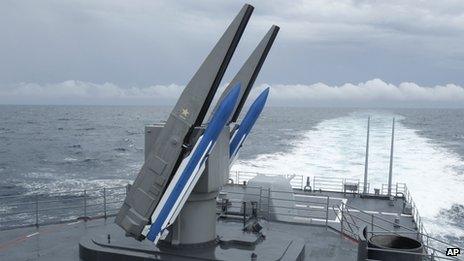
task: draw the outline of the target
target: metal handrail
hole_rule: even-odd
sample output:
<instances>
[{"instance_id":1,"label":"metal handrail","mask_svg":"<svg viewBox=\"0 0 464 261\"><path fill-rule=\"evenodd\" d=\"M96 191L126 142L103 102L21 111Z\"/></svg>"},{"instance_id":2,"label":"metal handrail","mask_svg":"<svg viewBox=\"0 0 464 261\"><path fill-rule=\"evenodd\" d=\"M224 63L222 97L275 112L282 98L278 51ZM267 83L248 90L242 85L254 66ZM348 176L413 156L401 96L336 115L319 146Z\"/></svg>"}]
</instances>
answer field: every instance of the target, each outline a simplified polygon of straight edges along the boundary
<instances>
[{"instance_id":1,"label":"metal handrail","mask_svg":"<svg viewBox=\"0 0 464 261\"><path fill-rule=\"evenodd\" d=\"M249 191L227 191L227 193L245 195L253 195L259 197L257 202L261 202L258 207L260 214L262 218L266 217L269 219L271 218L271 214L276 214L282 216L294 217L309 218L310 220L315 219L324 219L327 228L329 213L329 207L330 197L326 195L325 203L321 202L307 201L283 198L272 196L270 195L277 193L287 193L294 194L293 191L288 191L265 189L261 187L253 187L247 185L246 188L253 188L260 189L261 193L257 194L249 193ZM314 204L323 207L320 209L308 209L307 207L289 206L285 206L272 202L271 200L282 202L290 202L297 203ZM227 209L242 209L244 201L237 199L229 199L228 202L232 204L227 206ZM296 210L305 211L304 215L298 212L290 214L291 213L280 212L277 210ZM316 216L309 216L307 212L316 213L322 213ZM265 190L269 194L267 195L261 192ZM266 210L263 210L262 205L266 205ZM266 215L262 215L264 211ZM324 217L321 216L325 213ZM263 204L264 201L268 201Z\"/></svg>"},{"instance_id":2,"label":"metal handrail","mask_svg":"<svg viewBox=\"0 0 464 261\"><path fill-rule=\"evenodd\" d=\"M289 207L281 205L271 205L274 207L286 209L299 210L307 210L307 208L299 207ZM324 212L324 213L326 212L325 209L314 209L311 211L316 212Z\"/></svg>"},{"instance_id":3,"label":"metal handrail","mask_svg":"<svg viewBox=\"0 0 464 261\"><path fill-rule=\"evenodd\" d=\"M358 189L357 193L359 193L361 188L364 184L357 178L343 178L332 176L313 176L303 175L287 174L286 176L295 176L290 182L293 188L299 190L303 190L306 185L305 181L307 177L312 183L312 190L315 191L340 192L344 192L344 185L347 183L358 183ZM230 171L230 179L235 182L232 184L240 184L244 181L249 181L250 179L259 175L269 176L282 175L278 173L264 172L236 171ZM402 194L406 194L407 188L406 183L397 183L392 185L392 191L394 191L396 196ZM385 196L387 195L386 191L388 191L388 184L380 184L381 187L379 191L381 195ZM370 189L372 188L371 184L367 183L368 191L366 192L370 193Z\"/></svg>"},{"instance_id":4,"label":"metal handrail","mask_svg":"<svg viewBox=\"0 0 464 261\"><path fill-rule=\"evenodd\" d=\"M47 195L43 194L20 196L10 196L0 197L0 203L3 201L13 212L3 211L7 213L0 215L0 229L7 229L8 225L19 219L7 219L13 215L26 214L30 217L20 217L26 221L23 226L47 224L50 220L59 220L62 213L56 213L54 217L49 217L45 212L49 211L71 210L82 214L84 211L84 216L89 218L98 217L107 217L115 215L111 212L120 209L117 207L109 209L109 204L122 204L126 190L120 193L120 189L126 189L126 187L118 187L86 190L82 191L72 190L68 193L62 192L51 193ZM265 210L262 206L267 206L267 214L270 219L270 214L289 215L285 213L276 212L276 210L285 209L303 210L305 213L298 213L294 216L312 219L313 218L321 219L321 216L310 216L310 213L326 213L325 217L326 227L328 227L329 207L330 196L327 196L327 202L306 201L297 199L289 199L276 197L276 193L289 193L299 195L293 191L286 191L266 189L247 185L246 187L259 189L259 193L246 193L249 195L255 196L260 199L258 209L262 217ZM442 244L446 244L450 246L448 243L429 236L424 227L416 206L405 183L397 183L391 186L395 196L402 195L406 202L410 203L413 208L413 218L417 225L419 232L409 228L396 224L395 225L403 227L410 232L418 233L422 241L431 239ZM324 190L330 192L343 192L343 185L348 182L357 183L359 189L363 183L356 179L331 177L321 177L313 176L313 181L311 190ZM236 172L231 172L231 179L235 179L236 183L260 175L273 175L269 173L244 172L238 171ZM274 204L274 200L285 202L290 201L297 203L318 205L326 208L320 208L310 210L306 207L293 207L279 206L279 204ZM300 175L292 175L291 185L297 191L302 191L305 186L306 176ZM361 218L349 213L349 209L344 212L343 208L338 210L341 212L341 226L345 218L347 224L359 227L356 223L355 218ZM83 203L65 207L55 206L52 208L41 208L44 204L48 206L52 205L51 203L65 202L74 201ZM15 213L15 207L17 212L18 208L31 203L32 206L30 211ZM354 207L346 205L342 202L343 207L347 207L352 209L356 209L360 212L369 216L375 216ZM393 224L393 222L376 215L376 219ZM244 194L244 191L226 191L232 194ZM66 199L56 199L52 197L66 196ZM385 230L389 230L375 224L371 227L377 227ZM382 191L385 187L383 183L380 194L385 195ZM239 208L242 206L228 206L231 208ZM26 203L18 200L26 200L32 200ZM352 219L352 223L348 222L348 218ZM335 215L337 219L340 219L339 215ZM368 224L369 220L362 220ZM333 205L331 210L336 211ZM77 216L83 216L78 213ZM69 211L66 213L70 216ZM1 226L6 223L5 227ZM17 200L20 202L13 202Z\"/></svg>"},{"instance_id":5,"label":"metal handrail","mask_svg":"<svg viewBox=\"0 0 464 261\"><path fill-rule=\"evenodd\" d=\"M121 193L117 191L126 187L119 186L106 189L75 190L70 190L69 193L59 192L51 193L46 195L42 194L22 196L11 196L1 197L0 201L31 197L30 198L32 202L7 202L9 208L19 208L19 205L36 204L35 210L33 206L31 211L24 211L23 214L35 214L37 221L40 212L45 212L49 210L73 210L80 211L83 207L85 212L87 207L99 207L101 203L103 210L109 204L122 203L122 199L110 200L106 198L117 198L120 196L125 195L125 191ZM313 176L313 190L322 189L329 191L343 191L343 185L347 182L354 182L360 184L358 179L350 178L326 177ZM260 201L270 200L289 201L305 204L312 204L321 206L328 205L322 202L308 201L295 199L291 200L283 198L279 198L274 196L263 194L260 187L254 187L260 190L260 194L248 193L260 198ZM47 208L39 207L45 204L49 204L53 202L63 202L63 199L53 199L54 194L56 196L68 196L72 194L73 198L66 198L65 201L73 201L77 205L63 207ZM257 175L272 175L272 173L262 173L238 171L235 173L236 177L236 181L238 181L253 177ZM302 189L304 186L304 175L292 175L292 186L296 189ZM396 192L399 187L405 188L405 193L410 199L409 191L406 190L406 185L398 182ZM6 216L21 213L4 211L8 213L6 213L0 216ZM287 191L273 190L272 193L294 193ZM330 183L336 183L338 186L329 186L323 183L328 181ZM241 194L241 192L228 191L231 193ZM104 202L97 202L102 196ZM81 207L78 203L84 201ZM420 220L415 212L415 216ZM421 229L423 227L419 221ZM252 188L254 186L246 186ZM36 223L40 224L40 220ZM326 206L326 209L330 208ZM232 172L232 177L234 173ZM336 187L337 189L332 189Z\"/></svg>"},{"instance_id":6,"label":"metal handrail","mask_svg":"<svg viewBox=\"0 0 464 261\"><path fill-rule=\"evenodd\" d=\"M346 220L346 213L353 218L358 219L368 224L370 221L358 216L349 214L349 211L343 212L343 210L351 208L369 216L376 217L376 219L382 220L388 224L399 227L407 231L396 231L389 229L383 227L375 223L372 218L371 224L372 228L370 233L374 234L374 227L376 227L384 230L383 234L384 233L399 235L408 233L416 235L420 235L421 240L426 250L430 249L435 253L439 253L445 255L443 251L431 246L430 240L432 240L439 243L444 244L448 247L458 247L453 245L436 238L430 236L406 227L395 223L389 220L383 218L379 216L375 216L374 214L368 213L355 207L349 206L343 203L338 207L340 212L342 210L342 219L345 218ZM341 233L344 234L343 229L343 225L341 225ZM456 258L452 258L448 260L460 260ZM422 238L425 236L427 240L425 242ZM351 229L350 229L352 233L358 235ZM440 258L442 257L435 256L435 258ZM351 223L347 222L348 226ZM344 222L341 219L340 222ZM395 250L392 251L396 252Z\"/></svg>"},{"instance_id":7,"label":"metal handrail","mask_svg":"<svg viewBox=\"0 0 464 261\"><path fill-rule=\"evenodd\" d=\"M312 187L313 191L344 192L344 185L347 181L349 182L358 183L358 194L363 183L354 178L343 178L328 176L313 176L311 180L311 176L295 175L299 177L300 184L292 184L293 188L303 190L306 184L304 182L306 177L313 182ZM410 191L405 183L397 183L392 185L391 191L395 192L394 196L404 198L407 203L411 204L413 211L413 218L416 223L418 229L421 237L428 234L423 223L417 207L410 194ZM242 171L231 172L231 179L235 179L236 183L240 183L237 181L246 181L258 175L280 175L275 173L252 172ZM382 196L387 196L388 186L387 184L382 184L379 193ZM367 184L369 194L370 192L371 184Z\"/></svg>"},{"instance_id":8,"label":"metal handrail","mask_svg":"<svg viewBox=\"0 0 464 261\"><path fill-rule=\"evenodd\" d=\"M119 210L119 206L115 208L113 204L122 204L126 191L126 187L118 187L84 190L70 190L69 193L58 192L47 194L5 196L0 198L0 203L4 206L8 207L8 210L0 211L0 230L30 226L37 226L79 219L81 217L85 217L84 220L103 217L107 218L114 215L115 211ZM124 188L124 193L120 192ZM30 200L27 202L23 201Z\"/></svg>"},{"instance_id":9,"label":"metal handrail","mask_svg":"<svg viewBox=\"0 0 464 261\"><path fill-rule=\"evenodd\" d=\"M376 216L375 214L365 212L365 211L356 207L351 206L342 202L341 204L345 206L345 208L351 208L356 210L360 212L361 213L371 216L374 215L376 218L388 223L392 225L396 225L395 224L395 223L391 221L380 216ZM418 232L412 229L399 224L396 224L398 226L402 228L404 228L409 231L411 231Z\"/></svg>"},{"instance_id":10,"label":"metal handrail","mask_svg":"<svg viewBox=\"0 0 464 261\"><path fill-rule=\"evenodd\" d=\"M69 191L57 192L51 192L46 194L44 193L32 193L24 195L16 195L2 196L1 195L0 200L12 198L21 198L32 197L41 196L45 197L56 196L62 194L66 194L64 195L69 196L74 193L83 193L84 190L67 190ZM114 187L106 188L107 190L109 189L113 190L126 188L126 186L118 186ZM101 188L95 188L93 189L86 189L87 192L99 191L103 191L103 189Z\"/></svg>"}]
</instances>

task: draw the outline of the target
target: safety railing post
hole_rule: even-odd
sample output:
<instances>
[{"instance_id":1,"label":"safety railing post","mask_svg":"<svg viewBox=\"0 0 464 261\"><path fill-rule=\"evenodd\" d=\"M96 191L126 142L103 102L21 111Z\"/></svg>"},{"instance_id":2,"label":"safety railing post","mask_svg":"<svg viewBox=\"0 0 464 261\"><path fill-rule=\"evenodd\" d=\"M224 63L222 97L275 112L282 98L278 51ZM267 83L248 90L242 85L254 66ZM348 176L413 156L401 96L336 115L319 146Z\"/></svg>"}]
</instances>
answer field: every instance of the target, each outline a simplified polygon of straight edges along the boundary
<instances>
[{"instance_id":1,"label":"safety railing post","mask_svg":"<svg viewBox=\"0 0 464 261\"><path fill-rule=\"evenodd\" d=\"M344 230L344 226L343 222L344 218L344 205L342 202L341 206L340 221L340 226L341 230L340 228L341 233L340 234L343 239Z\"/></svg>"},{"instance_id":2,"label":"safety railing post","mask_svg":"<svg viewBox=\"0 0 464 261\"><path fill-rule=\"evenodd\" d=\"M419 217L418 220L419 218L419 226L418 233L419 231L418 236L418 240L422 242L423 238L422 240L423 228L423 226L421 221Z\"/></svg>"},{"instance_id":3,"label":"safety railing post","mask_svg":"<svg viewBox=\"0 0 464 261\"><path fill-rule=\"evenodd\" d=\"M328 225L329 211L329 196L327 196L326 209L326 223L325 221L326 230L328 229Z\"/></svg>"},{"instance_id":4,"label":"safety railing post","mask_svg":"<svg viewBox=\"0 0 464 261\"><path fill-rule=\"evenodd\" d=\"M374 229L374 216L375 218L374 214L371 214L371 230L373 233Z\"/></svg>"},{"instance_id":5,"label":"safety railing post","mask_svg":"<svg viewBox=\"0 0 464 261\"><path fill-rule=\"evenodd\" d=\"M103 188L103 197L104 213L104 217L106 220L107 216L107 212L106 197L106 188Z\"/></svg>"},{"instance_id":6,"label":"safety railing post","mask_svg":"<svg viewBox=\"0 0 464 261\"><path fill-rule=\"evenodd\" d=\"M243 214L243 228L245 228L246 224L246 202L244 202L246 201L242 202Z\"/></svg>"},{"instance_id":7,"label":"safety railing post","mask_svg":"<svg viewBox=\"0 0 464 261\"><path fill-rule=\"evenodd\" d=\"M83 191L84 197L84 221L87 221L87 194L86 190Z\"/></svg>"},{"instance_id":8,"label":"safety railing post","mask_svg":"<svg viewBox=\"0 0 464 261\"><path fill-rule=\"evenodd\" d=\"M270 200L271 196L271 191L269 186L268 191L268 220L271 221L271 212L270 208L271 208L270 204L271 198Z\"/></svg>"},{"instance_id":9,"label":"safety railing post","mask_svg":"<svg viewBox=\"0 0 464 261\"><path fill-rule=\"evenodd\" d=\"M39 225L39 197L40 196L36 195L35 200L35 224L37 228Z\"/></svg>"}]
</instances>

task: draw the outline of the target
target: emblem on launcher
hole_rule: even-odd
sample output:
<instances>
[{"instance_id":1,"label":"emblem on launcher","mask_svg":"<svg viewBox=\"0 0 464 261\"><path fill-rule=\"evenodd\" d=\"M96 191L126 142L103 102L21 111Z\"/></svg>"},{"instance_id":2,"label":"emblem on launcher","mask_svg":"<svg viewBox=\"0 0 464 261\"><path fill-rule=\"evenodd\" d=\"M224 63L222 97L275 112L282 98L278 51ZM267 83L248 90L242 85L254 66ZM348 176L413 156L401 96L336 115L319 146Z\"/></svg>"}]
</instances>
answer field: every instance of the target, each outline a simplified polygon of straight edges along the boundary
<instances>
[{"instance_id":1,"label":"emblem on launcher","mask_svg":"<svg viewBox=\"0 0 464 261\"><path fill-rule=\"evenodd\" d=\"M189 113L188 109L184 108L182 108L180 114L180 116L184 119L185 119L189 116L190 112Z\"/></svg>"}]
</instances>

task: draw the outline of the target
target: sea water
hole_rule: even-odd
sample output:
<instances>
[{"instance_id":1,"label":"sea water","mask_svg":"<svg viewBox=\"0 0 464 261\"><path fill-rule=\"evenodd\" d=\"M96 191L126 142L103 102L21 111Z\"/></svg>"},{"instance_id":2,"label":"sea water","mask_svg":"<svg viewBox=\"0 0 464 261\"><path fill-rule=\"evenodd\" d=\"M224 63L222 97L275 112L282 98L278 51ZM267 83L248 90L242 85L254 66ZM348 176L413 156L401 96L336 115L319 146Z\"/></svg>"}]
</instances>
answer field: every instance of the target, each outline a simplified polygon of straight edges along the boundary
<instances>
[{"instance_id":1,"label":"sea water","mask_svg":"<svg viewBox=\"0 0 464 261\"><path fill-rule=\"evenodd\" d=\"M427 230L435 236L445 235L454 242L464 242L464 109L383 109L307 108L289 108L271 107L265 109L241 151L239 158L232 169L268 173L295 174L306 176L329 176L363 179L364 168L367 116L371 117L369 168L369 181L371 188L387 183L389 167L392 117L396 118L395 141L393 164L393 183L400 182L406 183L419 209ZM127 184L135 178L143 162L144 125L166 120L171 108L166 107L90 106L0 106L0 196L24 194L63 192L73 190L120 186Z\"/></svg>"}]
</instances>

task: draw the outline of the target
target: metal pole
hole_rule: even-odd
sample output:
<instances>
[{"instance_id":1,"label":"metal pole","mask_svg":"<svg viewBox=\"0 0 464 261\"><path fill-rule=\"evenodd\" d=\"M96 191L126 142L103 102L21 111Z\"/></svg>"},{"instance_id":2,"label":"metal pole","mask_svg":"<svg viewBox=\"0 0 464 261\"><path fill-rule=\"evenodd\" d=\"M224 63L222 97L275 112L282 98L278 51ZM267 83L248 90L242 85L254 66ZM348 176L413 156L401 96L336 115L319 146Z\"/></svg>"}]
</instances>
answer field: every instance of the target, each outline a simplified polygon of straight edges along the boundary
<instances>
[{"instance_id":1,"label":"metal pole","mask_svg":"<svg viewBox=\"0 0 464 261\"><path fill-rule=\"evenodd\" d=\"M84 221L87 221L87 203L86 205L87 197L86 190L84 190Z\"/></svg>"},{"instance_id":2,"label":"metal pole","mask_svg":"<svg viewBox=\"0 0 464 261\"><path fill-rule=\"evenodd\" d=\"M249 202L251 203L251 217L256 219L258 216L258 207L257 209L258 202L254 201Z\"/></svg>"},{"instance_id":3,"label":"metal pole","mask_svg":"<svg viewBox=\"0 0 464 261\"><path fill-rule=\"evenodd\" d=\"M345 196L346 192L345 186L346 180L346 178L343 178L342 181L342 186L341 187L344 194Z\"/></svg>"},{"instance_id":4,"label":"metal pole","mask_svg":"<svg viewBox=\"0 0 464 261\"><path fill-rule=\"evenodd\" d=\"M243 226L245 229L246 223L246 202L242 202L243 208Z\"/></svg>"},{"instance_id":5,"label":"metal pole","mask_svg":"<svg viewBox=\"0 0 464 261\"><path fill-rule=\"evenodd\" d=\"M128 194L130 189L130 184L127 184L126 187L125 192L126 196L126 198Z\"/></svg>"},{"instance_id":6,"label":"metal pole","mask_svg":"<svg viewBox=\"0 0 464 261\"><path fill-rule=\"evenodd\" d=\"M106 220L107 216L107 212L106 197L106 188L103 188L103 193L104 209L104 217Z\"/></svg>"},{"instance_id":7,"label":"metal pole","mask_svg":"<svg viewBox=\"0 0 464 261\"><path fill-rule=\"evenodd\" d=\"M329 210L329 196L327 196L326 209L326 231L328 226Z\"/></svg>"},{"instance_id":8,"label":"metal pole","mask_svg":"<svg viewBox=\"0 0 464 261\"><path fill-rule=\"evenodd\" d=\"M368 164L369 146L369 140L370 122L370 116L368 117L367 130L366 146L365 161L364 179L363 190L363 194L367 194L368 192L367 184L368 182Z\"/></svg>"},{"instance_id":9,"label":"metal pole","mask_svg":"<svg viewBox=\"0 0 464 261\"><path fill-rule=\"evenodd\" d=\"M395 118L393 118L392 127L391 143L390 160L389 170L388 187L388 192L387 194L390 198L391 194L392 176L393 160L394 142L394 136L395 122Z\"/></svg>"},{"instance_id":10,"label":"metal pole","mask_svg":"<svg viewBox=\"0 0 464 261\"><path fill-rule=\"evenodd\" d=\"M341 210L340 223L341 231L340 229L341 233L340 234L342 238L343 238L344 231L343 233L344 227L343 223L344 217L344 204L342 201L341 206Z\"/></svg>"},{"instance_id":11,"label":"metal pole","mask_svg":"<svg viewBox=\"0 0 464 261\"><path fill-rule=\"evenodd\" d=\"M371 214L371 230L373 233L374 229L374 214Z\"/></svg>"},{"instance_id":12,"label":"metal pole","mask_svg":"<svg viewBox=\"0 0 464 261\"><path fill-rule=\"evenodd\" d=\"M271 214L270 205L271 191L269 186L268 191L268 220L271 221Z\"/></svg>"},{"instance_id":13,"label":"metal pole","mask_svg":"<svg viewBox=\"0 0 464 261\"><path fill-rule=\"evenodd\" d=\"M36 216L35 214L36 221L35 219L36 223L37 224L35 224L37 228L39 225L39 198L38 200L39 196L37 195L36 194L35 210L35 212Z\"/></svg>"}]
</instances>

